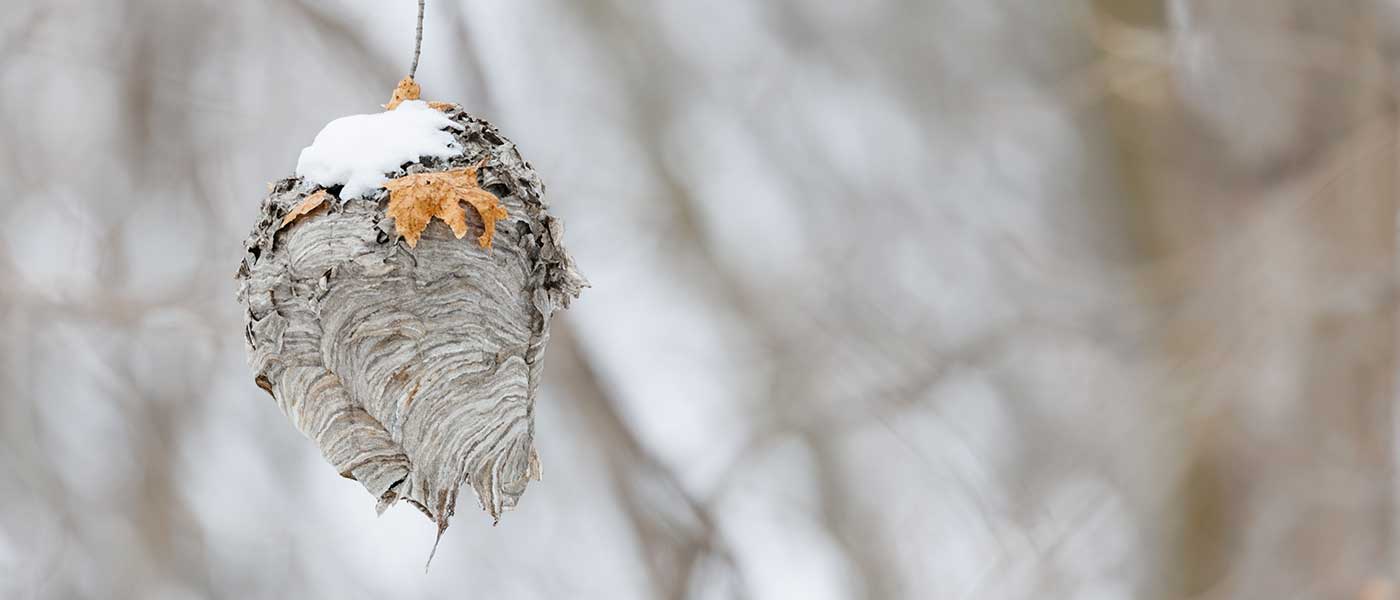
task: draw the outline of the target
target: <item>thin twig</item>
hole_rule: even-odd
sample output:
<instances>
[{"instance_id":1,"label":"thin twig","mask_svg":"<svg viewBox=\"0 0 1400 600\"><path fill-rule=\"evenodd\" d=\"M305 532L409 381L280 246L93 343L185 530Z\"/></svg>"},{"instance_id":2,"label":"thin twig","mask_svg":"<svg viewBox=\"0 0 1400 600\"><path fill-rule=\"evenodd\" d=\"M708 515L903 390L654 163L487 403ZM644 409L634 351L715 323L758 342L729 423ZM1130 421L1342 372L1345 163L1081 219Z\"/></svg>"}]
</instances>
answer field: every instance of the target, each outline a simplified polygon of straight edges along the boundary
<instances>
[{"instance_id":1,"label":"thin twig","mask_svg":"<svg viewBox=\"0 0 1400 600\"><path fill-rule=\"evenodd\" d=\"M418 66L421 50L424 17L425 11L425 0L418 0L418 11L414 52L409 74L410 79L416 77L416 70Z\"/></svg>"}]
</instances>

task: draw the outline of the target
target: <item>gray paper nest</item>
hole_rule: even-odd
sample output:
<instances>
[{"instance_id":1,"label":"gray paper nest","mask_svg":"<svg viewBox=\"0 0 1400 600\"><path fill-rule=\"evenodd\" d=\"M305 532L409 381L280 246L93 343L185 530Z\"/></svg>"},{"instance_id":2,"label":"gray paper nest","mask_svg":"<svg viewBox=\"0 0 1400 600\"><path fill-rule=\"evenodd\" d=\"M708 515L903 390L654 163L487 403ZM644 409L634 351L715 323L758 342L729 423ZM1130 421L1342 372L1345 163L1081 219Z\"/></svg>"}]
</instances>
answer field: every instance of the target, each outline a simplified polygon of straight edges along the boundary
<instances>
[{"instance_id":1,"label":"gray paper nest","mask_svg":"<svg viewBox=\"0 0 1400 600\"><path fill-rule=\"evenodd\" d=\"M256 383L270 394L298 429L317 444L326 460L343 476L359 481L377 500L380 512L401 498L421 509L444 532L454 511L461 483L469 483L493 520L517 504L529 481L542 474L533 443L533 412L552 311L567 307L586 285L561 243L561 223L547 213L540 179L515 148L489 124L456 108L446 114L464 128L454 133L463 153L449 160L424 159L391 176L468 167L485 158L478 183L499 197L509 216L497 223L492 248L477 245L483 222L468 208L469 237L457 240L444 222L433 220L414 249L396 235L392 220L385 216L387 193L381 189L373 200L337 200L284 226L282 217L318 187L293 177L276 182L262 204L259 219L245 245L247 253L238 271L238 299L245 307L247 348Z\"/></svg>"}]
</instances>

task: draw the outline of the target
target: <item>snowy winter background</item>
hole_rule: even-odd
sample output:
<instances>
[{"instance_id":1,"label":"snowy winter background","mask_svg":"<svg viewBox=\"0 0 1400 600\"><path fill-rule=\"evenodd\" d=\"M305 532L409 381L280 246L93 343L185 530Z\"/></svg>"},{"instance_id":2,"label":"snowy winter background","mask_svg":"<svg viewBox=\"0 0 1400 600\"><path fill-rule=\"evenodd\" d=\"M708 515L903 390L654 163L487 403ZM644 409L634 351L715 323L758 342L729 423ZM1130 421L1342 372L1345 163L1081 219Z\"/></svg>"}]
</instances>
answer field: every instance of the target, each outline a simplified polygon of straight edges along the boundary
<instances>
[{"instance_id":1,"label":"snowy winter background","mask_svg":"<svg viewBox=\"0 0 1400 600\"><path fill-rule=\"evenodd\" d=\"M1393 398L1396 14L1390 0L815 1L429 0L420 82L426 99L456 101L502 128L540 172L569 247L594 286L557 322L535 428L545 477L497 527L465 499L427 575L434 526L406 505L376 518L372 499L325 464L248 376L232 276L266 183L292 173L300 151L329 120L381 105L409 64L415 7L413 0L6 0L0 17L0 598L1076 598L1394 598L1388 576L1396 571Z\"/></svg>"}]
</instances>

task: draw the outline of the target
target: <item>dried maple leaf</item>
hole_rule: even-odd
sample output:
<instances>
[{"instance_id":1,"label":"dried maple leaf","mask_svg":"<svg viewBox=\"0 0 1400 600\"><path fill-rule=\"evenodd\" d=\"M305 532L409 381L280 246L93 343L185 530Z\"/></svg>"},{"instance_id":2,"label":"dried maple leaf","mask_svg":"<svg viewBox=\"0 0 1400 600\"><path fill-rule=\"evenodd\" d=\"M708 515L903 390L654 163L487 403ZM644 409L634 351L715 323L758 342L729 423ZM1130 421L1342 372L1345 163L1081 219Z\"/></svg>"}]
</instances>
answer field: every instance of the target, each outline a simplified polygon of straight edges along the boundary
<instances>
[{"instance_id":1,"label":"dried maple leaf","mask_svg":"<svg viewBox=\"0 0 1400 600\"><path fill-rule=\"evenodd\" d=\"M329 193L325 190L321 189L303 199L299 204L286 214L279 228L284 227L299 217L307 214L324 204L329 197Z\"/></svg>"},{"instance_id":2,"label":"dried maple leaf","mask_svg":"<svg viewBox=\"0 0 1400 600\"><path fill-rule=\"evenodd\" d=\"M464 201L473 206L482 218L484 230L478 241L482 248L491 246L496 221L508 216L495 195L479 187L477 180L478 166L439 172L427 172L403 176L386 182L384 186L390 193L387 215L395 219L395 229L413 248L432 218L437 217L449 225L457 238L461 239L467 233L466 214L460 203Z\"/></svg>"}]
</instances>

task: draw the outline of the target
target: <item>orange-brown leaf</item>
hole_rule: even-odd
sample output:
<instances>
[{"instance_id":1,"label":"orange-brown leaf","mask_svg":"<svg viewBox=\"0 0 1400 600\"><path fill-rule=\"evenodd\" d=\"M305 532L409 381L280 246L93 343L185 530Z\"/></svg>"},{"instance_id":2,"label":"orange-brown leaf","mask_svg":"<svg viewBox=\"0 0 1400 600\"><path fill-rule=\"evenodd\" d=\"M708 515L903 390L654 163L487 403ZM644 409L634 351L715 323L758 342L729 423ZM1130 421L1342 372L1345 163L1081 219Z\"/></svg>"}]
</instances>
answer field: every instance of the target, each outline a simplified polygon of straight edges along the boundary
<instances>
[{"instance_id":1,"label":"orange-brown leaf","mask_svg":"<svg viewBox=\"0 0 1400 600\"><path fill-rule=\"evenodd\" d=\"M395 219L395 230L408 242L410 247L415 247L428 223L435 217L447 223L459 240L467 233L466 214L461 202L469 203L482 218L484 229L478 241L482 248L491 247L496 221L506 218L507 214L495 195L478 187L476 166L441 172L428 172L408 175L388 181L384 186L390 193L387 215Z\"/></svg>"},{"instance_id":2,"label":"orange-brown leaf","mask_svg":"<svg viewBox=\"0 0 1400 600\"><path fill-rule=\"evenodd\" d=\"M389 102L382 106L387 110L394 110L404 101L421 99L421 87L410 77L406 76L395 89ZM428 106L433 109L441 111L449 111L457 107L455 103L440 101L428 101Z\"/></svg>"},{"instance_id":3,"label":"orange-brown leaf","mask_svg":"<svg viewBox=\"0 0 1400 600\"><path fill-rule=\"evenodd\" d=\"M329 193L323 189L317 191L303 199L299 204L286 214L279 228L284 227L301 216L306 215L324 204L329 197Z\"/></svg>"},{"instance_id":4,"label":"orange-brown leaf","mask_svg":"<svg viewBox=\"0 0 1400 600\"><path fill-rule=\"evenodd\" d=\"M386 110L394 110L402 102L408 100L416 100L420 99L421 89L411 76L407 76L401 80L395 89L388 104L383 105Z\"/></svg>"}]
</instances>

